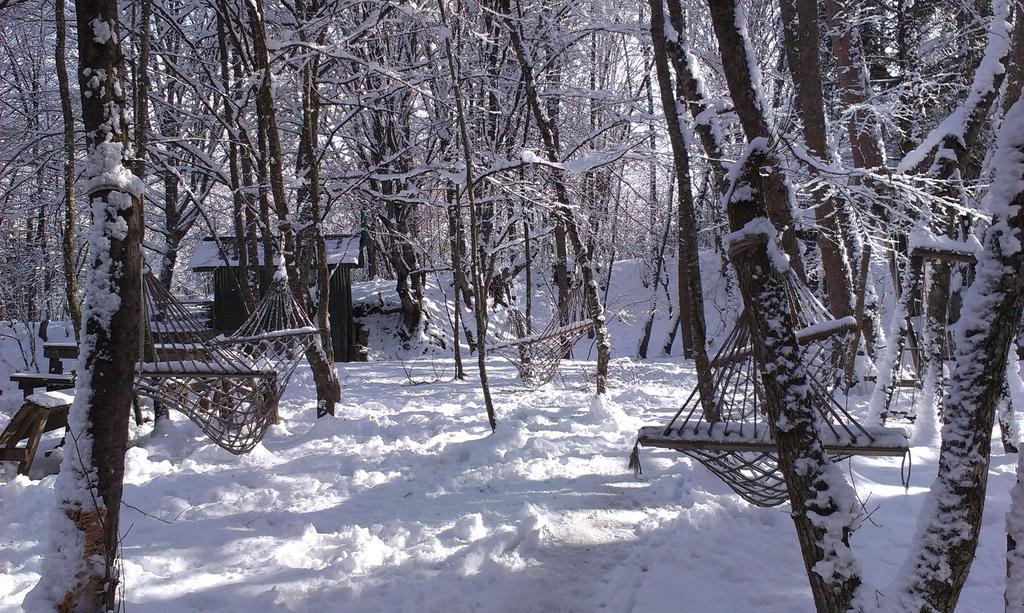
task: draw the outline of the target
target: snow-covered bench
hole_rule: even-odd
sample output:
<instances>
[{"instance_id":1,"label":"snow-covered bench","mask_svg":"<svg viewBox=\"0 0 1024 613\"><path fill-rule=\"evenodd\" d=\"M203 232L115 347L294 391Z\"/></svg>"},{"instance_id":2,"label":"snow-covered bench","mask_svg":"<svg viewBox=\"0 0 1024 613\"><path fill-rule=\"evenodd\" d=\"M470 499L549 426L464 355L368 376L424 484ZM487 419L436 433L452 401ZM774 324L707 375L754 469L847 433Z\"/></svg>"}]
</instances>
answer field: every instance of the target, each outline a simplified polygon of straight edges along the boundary
<instances>
[{"instance_id":1,"label":"snow-covered bench","mask_svg":"<svg viewBox=\"0 0 1024 613\"><path fill-rule=\"evenodd\" d=\"M46 432L66 427L69 408L74 399L73 395L57 391L49 391L29 395L11 421L0 435L0 460L13 461L18 463L18 474L28 474L42 435ZM26 446L22 447L18 446L21 441L27 439Z\"/></svg>"}]
</instances>

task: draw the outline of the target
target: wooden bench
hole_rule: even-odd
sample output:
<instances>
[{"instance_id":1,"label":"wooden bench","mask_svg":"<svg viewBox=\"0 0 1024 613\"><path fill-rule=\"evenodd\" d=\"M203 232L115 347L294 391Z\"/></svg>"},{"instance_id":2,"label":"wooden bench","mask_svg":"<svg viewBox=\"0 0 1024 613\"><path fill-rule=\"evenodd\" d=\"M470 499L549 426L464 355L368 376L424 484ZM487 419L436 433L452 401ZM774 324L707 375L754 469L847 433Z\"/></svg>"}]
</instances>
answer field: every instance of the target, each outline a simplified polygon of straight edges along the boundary
<instances>
[{"instance_id":1,"label":"wooden bench","mask_svg":"<svg viewBox=\"0 0 1024 613\"><path fill-rule=\"evenodd\" d=\"M18 474L27 475L33 461L41 438L44 433L67 426L68 411L74 399L72 395L60 392L43 392L30 395L0 435L0 460L13 461L18 463ZM27 438L26 446L20 448L18 444Z\"/></svg>"},{"instance_id":2,"label":"wooden bench","mask_svg":"<svg viewBox=\"0 0 1024 613\"><path fill-rule=\"evenodd\" d=\"M43 344L43 356L48 359L48 370L50 374L63 374L63 360L68 359L77 359L79 354L79 348L76 342L73 341L69 342L48 342Z\"/></svg>"},{"instance_id":3,"label":"wooden bench","mask_svg":"<svg viewBox=\"0 0 1024 613\"><path fill-rule=\"evenodd\" d=\"M47 392L71 388L75 383L75 373L61 374L29 373L30 372L15 372L10 375L10 380L17 383L22 392L25 399L32 395L37 388L45 388Z\"/></svg>"}]
</instances>

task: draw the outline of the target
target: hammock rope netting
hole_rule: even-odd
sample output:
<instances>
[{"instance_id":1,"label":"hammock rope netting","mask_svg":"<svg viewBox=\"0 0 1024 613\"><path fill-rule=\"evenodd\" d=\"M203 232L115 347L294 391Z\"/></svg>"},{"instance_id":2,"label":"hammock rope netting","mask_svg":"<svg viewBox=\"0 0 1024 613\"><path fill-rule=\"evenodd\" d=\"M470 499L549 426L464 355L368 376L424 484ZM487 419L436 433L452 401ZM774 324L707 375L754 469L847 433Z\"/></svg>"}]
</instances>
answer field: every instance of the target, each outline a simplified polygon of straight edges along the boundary
<instances>
[{"instance_id":1,"label":"hammock rope netting","mask_svg":"<svg viewBox=\"0 0 1024 613\"><path fill-rule=\"evenodd\" d=\"M595 329L594 320L589 314L585 292L580 284L569 291L567 300L556 310L543 329L536 332L531 320L516 307L510 306L504 327L491 351L511 362L524 382L532 386L539 386L550 381L558 369L562 359L571 355L571 350L576 343Z\"/></svg>"},{"instance_id":2,"label":"hammock rope netting","mask_svg":"<svg viewBox=\"0 0 1024 613\"><path fill-rule=\"evenodd\" d=\"M283 276L275 277L267 293L234 335L212 338L212 332L199 324L185 306L170 294L151 273L144 276L145 308L143 358L138 367L136 391L167 407L181 411L218 445L237 455L253 449L275 420L278 403L290 377L307 350L316 339L317 331L291 293Z\"/></svg>"},{"instance_id":3,"label":"hammock rope netting","mask_svg":"<svg viewBox=\"0 0 1024 613\"><path fill-rule=\"evenodd\" d=\"M886 344L895 344L897 350L896 363L876 364L879 368L891 370L884 391L884 404L880 416L883 424L892 422L912 425L916 420L918 403L924 383L926 354L928 349L922 341L926 340L923 336L927 323L925 314L928 298L924 262L930 259L940 259L952 253L956 258L963 258L963 251L930 249L927 255L920 255L921 250L916 248L911 252L911 262L907 263L906 277L902 283L904 291L912 292L899 298L904 311L904 324L895 331L891 330ZM948 327L944 331L943 360L951 370L955 344L955 336ZM960 259L961 266L970 263ZM888 347L883 345L880 349L884 350Z\"/></svg>"},{"instance_id":4,"label":"hammock rope netting","mask_svg":"<svg viewBox=\"0 0 1024 613\"><path fill-rule=\"evenodd\" d=\"M639 432L637 445L677 450L701 463L744 499L757 506L768 507L780 505L789 499L784 478L779 468L777 450L763 405L764 395L760 372L752 351L750 326L745 311L713 357L708 372L698 373L698 383L666 426L642 427ZM908 448L904 430L891 428L867 430L834 397L833 390L842 378L844 355L851 345L851 335L858 333L854 317L834 319L816 297L790 273L787 277L790 308L796 324L796 335L820 438L830 457L837 461L854 455L903 456ZM702 400L700 390L708 390L710 398Z\"/></svg>"}]
</instances>

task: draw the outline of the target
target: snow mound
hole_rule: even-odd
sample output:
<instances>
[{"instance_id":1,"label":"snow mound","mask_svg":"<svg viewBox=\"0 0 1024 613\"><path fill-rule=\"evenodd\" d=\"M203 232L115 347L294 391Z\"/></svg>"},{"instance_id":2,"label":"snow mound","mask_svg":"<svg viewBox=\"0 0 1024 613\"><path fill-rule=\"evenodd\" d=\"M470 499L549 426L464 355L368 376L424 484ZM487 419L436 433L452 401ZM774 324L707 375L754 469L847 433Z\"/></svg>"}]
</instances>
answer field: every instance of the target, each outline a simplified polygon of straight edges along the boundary
<instances>
[{"instance_id":1,"label":"snow mound","mask_svg":"<svg viewBox=\"0 0 1024 613\"><path fill-rule=\"evenodd\" d=\"M608 432L627 432L635 433L637 422L629 417L620 406L604 394L597 394L592 400L588 411L579 419L578 423L595 426L597 430Z\"/></svg>"}]
</instances>

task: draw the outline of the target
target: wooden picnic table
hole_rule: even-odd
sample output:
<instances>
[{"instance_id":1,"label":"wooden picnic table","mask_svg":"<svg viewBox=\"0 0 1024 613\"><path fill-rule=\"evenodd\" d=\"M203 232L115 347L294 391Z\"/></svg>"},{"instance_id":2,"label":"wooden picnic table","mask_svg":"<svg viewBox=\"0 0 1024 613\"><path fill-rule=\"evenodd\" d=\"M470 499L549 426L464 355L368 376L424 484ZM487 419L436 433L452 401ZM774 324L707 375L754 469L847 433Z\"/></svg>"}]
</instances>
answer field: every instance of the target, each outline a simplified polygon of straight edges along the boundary
<instances>
[{"instance_id":1,"label":"wooden picnic table","mask_svg":"<svg viewBox=\"0 0 1024 613\"><path fill-rule=\"evenodd\" d=\"M74 387L75 383L75 377L74 373L62 374L53 374L26 372L15 372L10 375L10 380L17 383L22 392L24 398L26 398L34 393L35 389L44 388L48 391L54 391L66 389Z\"/></svg>"},{"instance_id":2,"label":"wooden picnic table","mask_svg":"<svg viewBox=\"0 0 1024 613\"><path fill-rule=\"evenodd\" d=\"M43 344L43 356L48 359L48 373L16 372L11 374L10 380L16 383L25 398L34 393L36 389L43 388L50 391L72 388L75 383L75 372L65 373L63 359L78 359L79 347L77 343L73 342L48 342ZM158 343L153 344L159 361L202 360L205 356L203 346L190 343Z\"/></svg>"}]
</instances>

